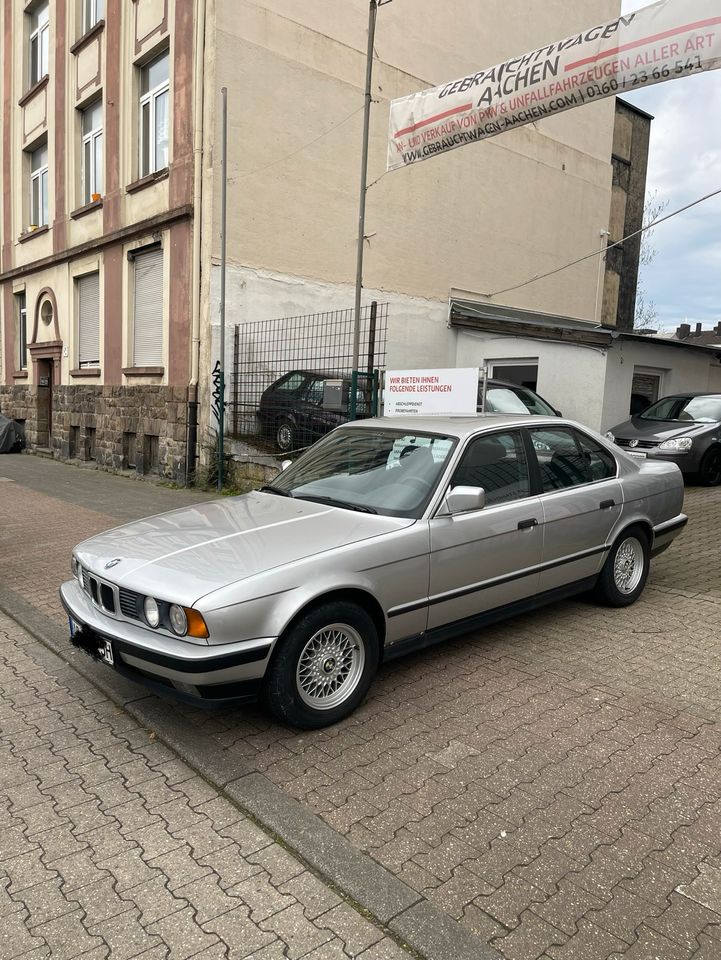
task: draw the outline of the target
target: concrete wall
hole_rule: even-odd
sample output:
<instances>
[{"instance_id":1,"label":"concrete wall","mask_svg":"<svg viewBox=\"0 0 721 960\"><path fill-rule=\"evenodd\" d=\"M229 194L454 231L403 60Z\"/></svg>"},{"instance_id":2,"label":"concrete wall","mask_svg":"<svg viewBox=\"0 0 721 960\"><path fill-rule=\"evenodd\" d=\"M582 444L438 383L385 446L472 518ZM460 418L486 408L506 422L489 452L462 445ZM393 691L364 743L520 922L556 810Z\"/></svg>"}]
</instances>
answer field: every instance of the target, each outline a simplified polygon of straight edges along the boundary
<instances>
[{"instance_id":1,"label":"concrete wall","mask_svg":"<svg viewBox=\"0 0 721 960\"><path fill-rule=\"evenodd\" d=\"M365 283L368 288L445 301L451 286L487 294L554 267L598 245L599 232L609 220L613 102L600 102L385 176L387 101L571 34L574 29L610 18L620 10L617 0L568 2L551 0L533 17L522 0L456 5L451 17L446 7L431 0L418 0L411 9L390 3L379 12L371 132L369 182L380 178L368 193ZM367 8L365 0L347 0L342 18L331 2L301 5L287 0L236 1L217 3L215 85L229 88L229 261L239 265L341 285L352 283L354 275ZM596 314L597 264L591 261L547 281L534 284L498 301L592 320ZM214 253L218 252L219 191L215 189Z\"/></svg>"},{"instance_id":2,"label":"concrete wall","mask_svg":"<svg viewBox=\"0 0 721 960\"><path fill-rule=\"evenodd\" d=\"M457 336L455 366L481 366L487 363L520 360L538 360L537 392L564 415L597 430L601 427L603 419L603 392L606 380L607 351L598 348L509 336L499 336L459 329Z\"/></svg>"}]
</instances>

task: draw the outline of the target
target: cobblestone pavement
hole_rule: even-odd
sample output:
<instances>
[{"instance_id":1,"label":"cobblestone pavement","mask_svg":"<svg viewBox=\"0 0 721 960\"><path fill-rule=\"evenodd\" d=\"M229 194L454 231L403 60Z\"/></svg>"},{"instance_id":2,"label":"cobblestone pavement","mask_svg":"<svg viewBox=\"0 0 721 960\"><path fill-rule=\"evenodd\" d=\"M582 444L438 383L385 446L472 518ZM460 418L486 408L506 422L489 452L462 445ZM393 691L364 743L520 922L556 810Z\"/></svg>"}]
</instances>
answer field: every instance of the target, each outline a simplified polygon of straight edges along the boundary
<instances>
[{"instance_id":1,"label":"cobblestone pavement","mask_svg":"<svg viewBox=\"0 0 721 960\"><path fill-rule=\"evenodd\" d=\"M4 958L71 960L193 958L207 960L303 958L307 960L399 960L410 956L328 887L140 725L0 613L0 955Z\"/></svg>"},{"instance_id":2,"label":"cobblestone pavement","mask_svg":"<svg viewBox=\"0 0 721 960\"><path fill-rule=\"evenodd\" d=\"M644 597L628 611L603 610L583 600L563 603L460 639L383 668L365 705L349 720L328 730L302 735L272 723L258 708L208 713L176 707L176 724L204 734L226 760L262 774L364 852L511 960L718 960L721 956L721 571L721 490L686 489L690 526L671 549L655 561ZM0 492L0 582L58 623L57 582L65 577L71 545L132 509L132 484L117 488L108 513L77 505L68 491L60 504L49 479L73 468L51 463L23 472L25 457L0 470L17 481ZM97 483L123 484L119 479L97 477ZM166 505L173 506L173 491L162 492Z\"/></svg>"}]
</instances>

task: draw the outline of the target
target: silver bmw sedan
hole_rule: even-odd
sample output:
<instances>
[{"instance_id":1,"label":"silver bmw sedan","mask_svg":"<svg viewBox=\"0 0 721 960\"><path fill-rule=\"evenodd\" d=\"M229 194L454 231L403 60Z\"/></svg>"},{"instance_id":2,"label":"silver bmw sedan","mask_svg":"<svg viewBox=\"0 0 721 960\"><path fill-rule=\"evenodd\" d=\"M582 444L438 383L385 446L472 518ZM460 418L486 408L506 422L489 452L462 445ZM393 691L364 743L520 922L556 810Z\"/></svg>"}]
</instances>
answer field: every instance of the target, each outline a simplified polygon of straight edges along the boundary
<instances>
[{"instance_id":1,"label":"silver bmw sedan","mask_svg":"<svg viewBox=\"0 0 721 960\"><path fill-rule=\"evenodd\" d=\"M634 459L594 432L562 418L488 415L464 418L379 418L348 423L331 432L260 490L238 497L207 502L122 526L82 542L72 553L73 578L60 587L73 643L126 676L182 699L213 704L247 701L262 696L277 718L301 728L321 727L338 721L359 706L382 662L523 611L582 592L593 592L601 602L619 607L634 603L645 587L651 558L667 548L684 527L682 474L674 463Z\"/></svg>"}]
</instances>

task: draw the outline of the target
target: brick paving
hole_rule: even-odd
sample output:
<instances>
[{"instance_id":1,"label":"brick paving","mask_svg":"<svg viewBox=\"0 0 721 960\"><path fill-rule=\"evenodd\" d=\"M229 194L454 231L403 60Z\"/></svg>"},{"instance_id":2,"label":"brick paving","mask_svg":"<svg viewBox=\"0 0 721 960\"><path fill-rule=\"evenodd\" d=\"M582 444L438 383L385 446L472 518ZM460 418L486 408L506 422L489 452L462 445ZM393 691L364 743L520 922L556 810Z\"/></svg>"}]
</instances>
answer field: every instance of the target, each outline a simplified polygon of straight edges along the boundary
<instances>
[{"instance_id":1,"label":"brick paving","mask_svg":"<svg viewBox=\"0 0 721 960\"><path fill-rule=\"evenodd\" d=\"M300 734L274 724L257 708L207 713L184 707L176 709L189 730L202 730L227 756L262 774L395 875L512 960L708 960L721 957L721 578L718 562L721 537L721 490L687 489L687 510L691 519L683 538L656 561L643 599L626 611L603 610L583 600L564 603L459 639L382 669L366 703L353 717L329 730ZM56 498L51 478L73 469L52 463L26 468L26 457L0 462L0 473L15 479L0 490L0 581L57 620L56 582L65 577L70 549L78 539L131 514L134 484L108 476L83 481L114 490L109 510L97 511L74 503L71 490ZM171 508L178 493L160 490L152 495ZM99 502L84 494L82 504Z\"/></svg>"},{"instance_id":2,"label":"brick paving","mask_svg":"<svg viewBox=\"0 0 721 960\"><path fill-rule=\"evenodd\" d=\"M57 960L197 958L203 960L304 958L308 960L402 960L410 955L321 881L140 725L69 668L55 673L47 668L48 651L0 613L0 956L7 960L48 957Z\"/></svg>"}]
</instances>

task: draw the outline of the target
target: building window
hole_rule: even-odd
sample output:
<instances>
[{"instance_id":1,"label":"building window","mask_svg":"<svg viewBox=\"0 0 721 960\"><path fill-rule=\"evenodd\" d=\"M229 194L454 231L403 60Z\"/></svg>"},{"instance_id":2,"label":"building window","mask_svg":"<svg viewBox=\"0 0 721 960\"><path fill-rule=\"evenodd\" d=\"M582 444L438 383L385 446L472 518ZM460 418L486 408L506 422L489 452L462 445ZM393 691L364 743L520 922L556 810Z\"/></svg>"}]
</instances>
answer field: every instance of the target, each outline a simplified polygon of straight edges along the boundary
<instances>
[{"instance_id":1,"label":"building window","mask_svg":"<svg viewBox=\"0 0 721 960\"><path fill-rule=\"evenodd\" d=\"M105 9L105 0L82 0L83 18L83 33L87 32L100 21L104 17Z\"/></svg>"},{"instance_id":2,"label":"building window","mask_svg":"<svg viewBox=\"0 0 721 960\"><path fill-rule=\"evenodd\" d=\"M166 52L141 69L140 88L140 177L145 176L167 167L169 158L169 54Z\"/></svg>"},{"instance_id":3,"label":"building window","mask_svg":"<svg viewBox=\"0 0 721 960\"><path fill-rule=\"evenodd\" d=\"M25 291L15 294L18 340L18 369L23 370L27 369L27 319L26 296Z\"/></svg>"},{"instance_id":4,"label":"building window","mask_svg":"<svg viewBox=\"0 0 721 960\"><path fill-rule=\"evenodd\" d=\"M99 101L82 111L82 140L81 147L82 153L81 162L83 203L87 204L99 198L103 191L103 130L102 103Z\"/></svg>"},{"instance_id":5,"label":"building window","mask_svg":"<svg viewBox=\"0 0 721 960\"><path fill-rule=\"evenodd\" d=\"M38 6L30 15L30 42L29 53L30 75L30 87L38 82L49 73L49 4L45 2Z\"/></svg>"},{"instance_id":6,"label":"building window","mask_svg":"<svg viewBox=\"0 0 721 960\"><path fill-rule=\"evenodd\" d=\"M76 291L78 343L78 368L96 367L100 366L99 341L99 273L95 272L81 277L76 280Z\"/></svg>"},{"instance_id":7,"label":"building window","mask_svg":"<svg viewBox=\"0 0 721 960\"><path fill-rule=\"evenodd\" d=\"M134 367L160 366L163 362L163 252L161 248L154 248L145 252L141 252L133 256L134 272L134 314L133 337L133 363Z\"/></svg>"},{"instance_id":8,"label":"building window","mask_svg":"<svg viewBox=\"0 0 721 960\"><path fill-rule=\"evenodd\" d=\"M48 225L48 153L47 142L39 147L30 154L30 225L36 227Z\"/></svg>"}]
</instances>

